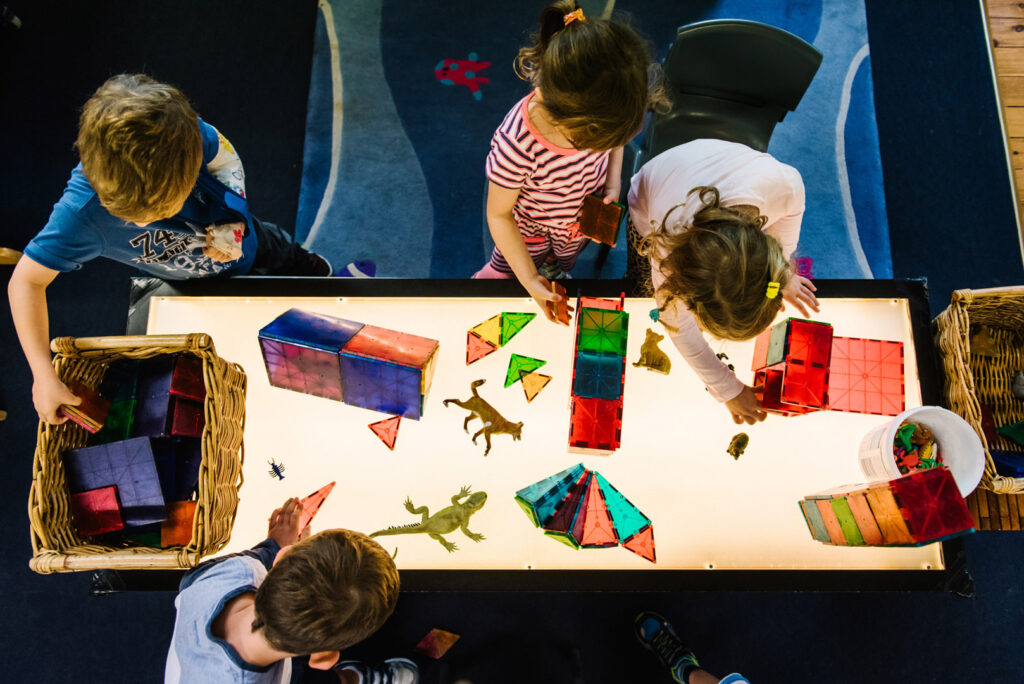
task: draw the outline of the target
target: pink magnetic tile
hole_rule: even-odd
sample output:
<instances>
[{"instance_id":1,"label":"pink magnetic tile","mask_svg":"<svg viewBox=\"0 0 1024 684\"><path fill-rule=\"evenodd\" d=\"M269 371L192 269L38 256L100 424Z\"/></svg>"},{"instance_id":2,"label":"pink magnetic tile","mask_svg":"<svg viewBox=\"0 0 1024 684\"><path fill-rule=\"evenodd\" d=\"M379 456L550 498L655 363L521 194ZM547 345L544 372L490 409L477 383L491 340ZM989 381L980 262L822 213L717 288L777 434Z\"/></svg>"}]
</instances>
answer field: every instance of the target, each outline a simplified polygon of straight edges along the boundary
<instances>
[{"instance_id":1,"label":"pink magnetic tile","mask_svg":"<svg viewBox=\"0 0 1024 684\"><path fill-rule=\"evenodd\" d=\"M897 415L904 410L905 401L903 357L903 346L901 342L873 340L857 338L833 337L829 384L829 408L833 410L884 415Z\"/></svg>"},{"instance_id":2,"label":"pink magnetic tile","mask_svg":"<svg viewBox=\"0 0 1024 684\"><path fill-rule=\"evenodd\" d=\"M422 368L426 365L438 344L437 340L370 325L365 325L351 338L342 350L342 354L355 355L414 368Z\"/></svg>"},{"instance_id":3,"label":"pink magnetic tile","mask_svg":"<svg viewBox=\"0 0 1024 684\"><path fill-rule=\"evenodd\" d=\"M579 300L579 306L582 308L586 308L612 310L621 310L621 305L619 301L610 299L590 297L582 296Z\"/></svg>"}]
</instances>

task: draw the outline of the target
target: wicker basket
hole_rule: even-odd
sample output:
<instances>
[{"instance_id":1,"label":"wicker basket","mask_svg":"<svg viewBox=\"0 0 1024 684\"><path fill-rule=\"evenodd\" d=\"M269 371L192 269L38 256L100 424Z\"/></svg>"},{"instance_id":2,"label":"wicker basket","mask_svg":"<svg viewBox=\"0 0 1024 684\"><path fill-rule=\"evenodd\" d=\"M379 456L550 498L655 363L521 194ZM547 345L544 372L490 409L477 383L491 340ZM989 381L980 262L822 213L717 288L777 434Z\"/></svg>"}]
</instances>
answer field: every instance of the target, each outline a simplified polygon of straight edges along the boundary
<instances>
[{"instance_id":1,"label":"wicker basket","mask_svg":"<svg viewBox=\"0 0 1024 684\"><path fill-rule=\"evenodd\" d=\"M945 373L944 395L949 408L967 420L981 438L986 454L985 469L980 486L997 493L1024 493L1024 478L1009 478L998 475L989 451L990 447L981 426L982 419L980 405L985 404L991 407L996 425L1024 421L1024 403L1014 397L1011 391L1012 377L1016 370L1024 369L1024 286L978 290L958 290L953 292L950 306L935 319L935 334ZM992 328L998 356L993 357L970 354L971 325L985 325ZM1002 449L1021 451L1021 447L1000 438L999 443L991 446Z\"/></svg>"},{"instance_id":2,"label":"wicker basket","mask_svg":"<svg viewBox=\"0 0 1024 684\"><path fill-rule=\"evenodd\" d=\"M54 366L62 381L76 379L90 387L97 388L110 361L123 358L142 359L164 354L189 353L202 359L207 396L205 403L205 426L202 436L202 462L198 484L198 503L193 523L192 541L188 546L163 549L144 547L119 548L86 544L78 536L71 519L62 452L86 445L89 434L71 421L55 426L40 422L33 466L33 477L28 506L33 554L29 568L42 574L103 569L176 569L194 567L202 556L219 550L229 541L242 481L244 410L246 377L242 367L219 358L208 334L173 335L78 338L63 337L53 340Z\"/></svg>"}]
</instances>

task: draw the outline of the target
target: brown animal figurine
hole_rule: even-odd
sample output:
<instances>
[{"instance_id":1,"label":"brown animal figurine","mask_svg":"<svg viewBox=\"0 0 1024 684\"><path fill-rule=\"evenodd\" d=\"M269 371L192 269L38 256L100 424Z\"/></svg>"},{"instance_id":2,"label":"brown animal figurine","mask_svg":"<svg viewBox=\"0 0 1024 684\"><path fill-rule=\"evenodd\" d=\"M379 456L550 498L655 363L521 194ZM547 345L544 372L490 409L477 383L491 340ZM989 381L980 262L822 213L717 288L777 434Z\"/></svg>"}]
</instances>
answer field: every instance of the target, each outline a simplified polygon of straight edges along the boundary
<instances>
[{"instance_id":1,"label":"brown animal figurine","mask_svg":"<svg viewBox=\"0 0 1024 684\"><path fill-rule=\"evenodd\" d=\"M671 361L667 354L658 348L658 344L665 336L655 333L652 329L648 328L646 332L646 338L642 345L640 357L638 361L632 364L635 367L644 367L650 370L664 374L669 374L671 367Z\"/></svg>"},{"instance_id":2,"label":"brown animal figurine","mask_svg":"<svg viewBox=\"0 0 1024 684\"><path fill-rule=\"evenodd\" d=\"M479 395L476 388L484 383L483 378L471 382L472 397L464 401L456 399L446 399L442 402L446 408L450 402L462 408L470 411L470 415L465 418L464 429L468 434L468 423L474 418L479 418L484 426L471 437L474 444L479 436L483 434L487 445L483 456L487 456L491 448L491 434L510 434L515 441L520 440L523 422L513 423L504 418L487 402Z\"/></svg>"}]
</instances>

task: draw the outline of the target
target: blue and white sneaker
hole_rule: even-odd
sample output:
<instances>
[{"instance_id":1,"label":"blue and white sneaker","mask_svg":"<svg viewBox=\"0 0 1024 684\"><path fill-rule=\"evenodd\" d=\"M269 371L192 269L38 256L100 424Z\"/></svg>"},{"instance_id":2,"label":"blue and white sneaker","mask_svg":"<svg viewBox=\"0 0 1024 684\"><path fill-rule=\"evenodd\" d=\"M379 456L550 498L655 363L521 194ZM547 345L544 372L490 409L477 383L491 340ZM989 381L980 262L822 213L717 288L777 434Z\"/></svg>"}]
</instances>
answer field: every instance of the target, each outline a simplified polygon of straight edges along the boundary
<instances>
[{"instance_id":1,"label":"blue and white sneaker","mask_svg":"<svg viewBox=\"0 0 1024 684\"><path fill-rule=\"evenodd\" d=\"M653 652L669 671L674 680L680 684L687 684L687 677L691 670L700 668L698 662L692 651L683 644L671 624L663 617L648 610L639 614L634 622L634 630L638 639L644 647Z\"/></svg>"},{"instance_id":2,"label":"blue and white sneaker","mask_svg":"<svg viewBox=\"0 0 1024 684\"><path fill-rule=\"evenodd\" d=\"M343 670L353 671L361 676L360 684L419 684L419 671L417 666L413 661L403 658L391 658L378 665L370 665L361 661L349 660L340 661L333 668L340 677Z\"/></svg>"}]
</instances>

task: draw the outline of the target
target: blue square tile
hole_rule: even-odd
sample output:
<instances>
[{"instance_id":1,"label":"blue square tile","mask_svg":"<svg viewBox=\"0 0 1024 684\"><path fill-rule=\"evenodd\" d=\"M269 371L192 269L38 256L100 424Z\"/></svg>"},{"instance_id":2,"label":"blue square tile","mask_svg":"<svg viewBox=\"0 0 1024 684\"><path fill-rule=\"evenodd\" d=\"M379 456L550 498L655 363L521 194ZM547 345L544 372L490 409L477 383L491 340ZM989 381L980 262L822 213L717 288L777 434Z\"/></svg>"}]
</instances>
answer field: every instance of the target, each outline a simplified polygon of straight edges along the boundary
<instances>
[{"instance_id":1,"label":"blue square tile","mask_svg":"<svg viewBox=\"0 0 1024 684\"><path fill-rule=\"evenodd\" d=\"M344 403L386 413L402 415L415 420L419 419L422 412L420 388L421 381L419 369L410 368L370 359L342 354L340 358Z\"/></svg>"},{"instance_id":2,"label":"blue square tile","mask_svg":"<svg viewBox=\"0 0 1024 684\"><path fill-rule=\"evenodd\" d=\"M620 398L622 391L623 357L613 354L606 354L594 352L578 351L575 366L575 376L573 386L573 394L578 397L608 399L614 400Z\"/></svg>"}]
</instances>

